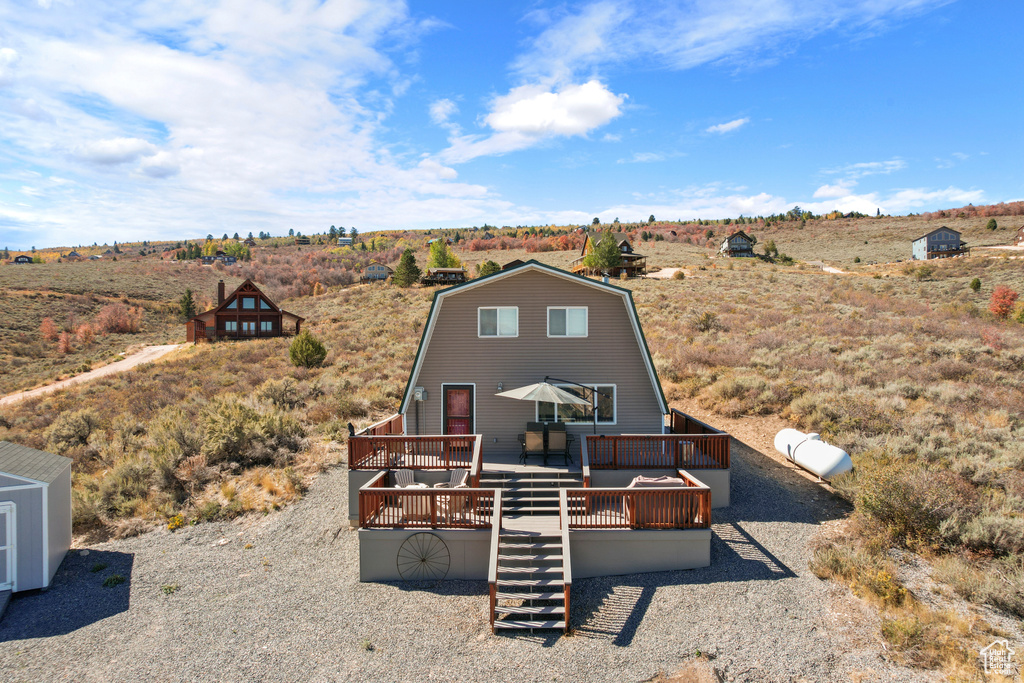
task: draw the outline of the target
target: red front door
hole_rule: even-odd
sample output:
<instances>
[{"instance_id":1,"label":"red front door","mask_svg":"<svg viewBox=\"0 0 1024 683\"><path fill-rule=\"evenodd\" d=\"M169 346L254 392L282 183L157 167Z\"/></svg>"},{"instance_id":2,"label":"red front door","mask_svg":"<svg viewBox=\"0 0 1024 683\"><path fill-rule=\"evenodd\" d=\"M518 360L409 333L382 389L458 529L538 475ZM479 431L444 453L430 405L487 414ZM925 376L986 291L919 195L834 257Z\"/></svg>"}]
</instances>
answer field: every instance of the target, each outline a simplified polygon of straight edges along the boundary
<instances>
[{"instance_id":1,"label":"red front door","mask_svg":"<svg viewBox=\"0 0 1024 683\"><path fill-rule=\"evenodd\" d=\"M445 434L471 434L473 429L473 387L469 385L452 385L444 387L444 410L443 425Z\"/></svg>"}]
</instances>

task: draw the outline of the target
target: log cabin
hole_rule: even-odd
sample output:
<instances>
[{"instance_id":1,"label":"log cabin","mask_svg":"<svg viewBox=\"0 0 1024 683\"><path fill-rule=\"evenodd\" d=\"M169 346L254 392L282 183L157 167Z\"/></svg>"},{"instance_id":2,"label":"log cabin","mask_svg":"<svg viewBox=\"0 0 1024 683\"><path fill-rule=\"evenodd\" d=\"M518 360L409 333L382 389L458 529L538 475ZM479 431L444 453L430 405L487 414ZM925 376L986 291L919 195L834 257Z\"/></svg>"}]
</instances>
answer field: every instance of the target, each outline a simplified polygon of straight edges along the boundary
<instances>
[{"instance_id":1,"label":"log cabin","mask_svg":"<svg viewBox=\"0 0 1024 683\"><path fill-rule=\"evenodd\" d=\"M239 287L226 296L224 280L218 282L218 303L215 308L195 316L186 323L186 337L188 342L196 343L224 339L248 339L286 336L299 333L304 318L281 308L247 278Z\"/></svg>"}]
</instances>

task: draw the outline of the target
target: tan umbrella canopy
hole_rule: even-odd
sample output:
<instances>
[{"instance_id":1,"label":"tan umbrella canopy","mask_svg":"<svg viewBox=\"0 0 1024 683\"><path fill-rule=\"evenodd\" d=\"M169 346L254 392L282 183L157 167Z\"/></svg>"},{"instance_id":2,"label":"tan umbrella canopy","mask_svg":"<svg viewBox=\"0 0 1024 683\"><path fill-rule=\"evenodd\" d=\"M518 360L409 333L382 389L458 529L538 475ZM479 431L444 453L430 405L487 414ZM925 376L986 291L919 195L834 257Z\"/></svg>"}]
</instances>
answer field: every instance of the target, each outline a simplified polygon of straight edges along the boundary
<instances>
[{"instance_id":1,"label":"tan umbrella canopy","mask_svg":"<svg viewBox=\"0 0 1024 683\"><path fill-rule=\"evenodd\" d=\"M547 382L537 383L495 394L498 396L527 401L534 401L560 404L591 405L591 401L575 395Z\"/></svg>"}]
</instances>

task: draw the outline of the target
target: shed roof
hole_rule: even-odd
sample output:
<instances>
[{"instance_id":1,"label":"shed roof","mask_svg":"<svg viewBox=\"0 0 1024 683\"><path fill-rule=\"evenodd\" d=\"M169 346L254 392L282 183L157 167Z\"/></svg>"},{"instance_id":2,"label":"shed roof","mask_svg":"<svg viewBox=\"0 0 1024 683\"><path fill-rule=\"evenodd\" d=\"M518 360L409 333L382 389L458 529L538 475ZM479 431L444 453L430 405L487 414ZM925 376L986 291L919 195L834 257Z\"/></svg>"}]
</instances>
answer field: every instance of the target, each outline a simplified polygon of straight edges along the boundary
<instances>
[{"instance_id":1,"label":"shed roof","mask_svg":"<svg viewBox=\"0 0 1024 683\"><path fill-rule=\"evenodd\" d=\"M66 469L72 464L71 459L35 449L5 441L0 441L0 472L42 483L51 483Z\"/></svg>"}]
</instances>

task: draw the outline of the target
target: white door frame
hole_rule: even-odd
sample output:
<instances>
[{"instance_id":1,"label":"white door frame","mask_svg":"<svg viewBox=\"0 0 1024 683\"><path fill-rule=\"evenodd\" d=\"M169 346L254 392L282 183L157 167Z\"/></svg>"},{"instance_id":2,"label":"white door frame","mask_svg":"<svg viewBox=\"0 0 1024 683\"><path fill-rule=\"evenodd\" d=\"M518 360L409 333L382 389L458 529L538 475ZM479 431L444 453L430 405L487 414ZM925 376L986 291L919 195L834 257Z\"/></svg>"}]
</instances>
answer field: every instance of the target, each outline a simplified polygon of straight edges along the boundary
<instances>
[{"instance_id":1,"label":"white door frame","mask_svg":"<svg viewBox=\"0 0 1024 683\"><path fill-rule=\"evenodd\" d=\"M0 550L6 550L5 557L5 571L6 583L0 583L0 590L6 590L17 591L17 564L15 560L16 548L16 505L12 502L0 502L0 524L4 524L6 545L0 546Z\"/></svg>"}]
</instances>

